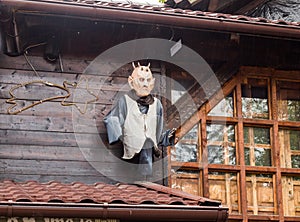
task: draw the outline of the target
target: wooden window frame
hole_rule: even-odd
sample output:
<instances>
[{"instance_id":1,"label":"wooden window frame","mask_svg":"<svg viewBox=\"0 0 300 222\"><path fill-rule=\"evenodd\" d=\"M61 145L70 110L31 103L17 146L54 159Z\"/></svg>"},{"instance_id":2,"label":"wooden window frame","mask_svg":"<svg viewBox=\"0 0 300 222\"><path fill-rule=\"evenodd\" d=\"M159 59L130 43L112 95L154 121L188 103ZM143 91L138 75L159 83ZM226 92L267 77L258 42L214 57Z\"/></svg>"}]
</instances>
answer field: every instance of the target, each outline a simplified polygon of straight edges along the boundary
<instances>
[{"instance_id":1,"label":"wooden window frame","mask_svg":"<svg viewBox=\"0 0 300 222\"><path fill-rule=\"evenodd\" d=\"M239 73L223 86L222 90L219 91L206 103L189 119L183 124L177 132L179 138L189 131L195 124L199 123L199 146L200 152L199 156L202 160L201 164L197 163L185 163L169 162L169 170L173 167L180 167L183 169L198 170L202 170L202 195L209 198L209 189L208 176L209 172L214 171L230 173L236 173L239 179L238 183L239 191L239 214L230 214L229 219L245 221L252 220L290 221L300 221L300 217L288 216L284 216L282 177L291 176L300 176L300 168L287 168L281 167L280 158L279 130L283 128L300 130L300 122L284 121L278 120L277 99L277 91L276 85L277 81L295 81L300 82L300 71L284 71L267 68L251 67L240 67ZM207 148L206 131L206 124L211 122L215 123L220 122L236 125L236 165L212 164L208 164L207 156L201 156ZM246 175L250 173L264 173L273 175L274 195L274 215L251 215L247 214L248 208L247 204ZM242 97L241 86L247 78L263 78L268 80L268 101L269 119L244 119L242 113ZM245 165L244 148L244 140L243 129L245 125L250 126L266 127L270 128L270 145L272 150L271 154L272 166L251 166ZM208 112L225 96L229 94L233 92L234 113L233 117L227 117L207 116ZM168 183L171 184L171 178Z\"/></svg>"}]
</instances>

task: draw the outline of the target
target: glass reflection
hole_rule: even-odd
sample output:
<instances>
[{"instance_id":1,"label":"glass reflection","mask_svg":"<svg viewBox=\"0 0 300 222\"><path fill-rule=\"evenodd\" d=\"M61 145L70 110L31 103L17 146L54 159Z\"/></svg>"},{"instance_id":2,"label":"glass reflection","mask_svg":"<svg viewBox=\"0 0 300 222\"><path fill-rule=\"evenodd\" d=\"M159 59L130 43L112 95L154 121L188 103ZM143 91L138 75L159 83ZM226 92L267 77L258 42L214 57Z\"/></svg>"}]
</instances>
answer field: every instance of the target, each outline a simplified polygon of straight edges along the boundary
<instances>
[{"instance_id":1,"label":"glass reflection","mask_svg":"<svg viewBox=\"0 0 300 222\"><path fill-rule=\"evenodd\" d=\"M236 159L235 136L235 127L232 125L210 124L208 125L207 126L207 141L208 163L213 164L227 164L232 165L236 164Z\"/></svg>"},{"instance_id":2,"label":"glass reflection","mask_svg":"<svg viewBox=\"0 0 300 222\"><path fill-rule=\"evenodd\" d=\"M268 100L268 95L267 80L261 79L248 79L248 84L243 84L242 87L242 114L244 118L253 118L264 119L268 119L269 115Z\"/></svg>"},{"instance_id":3,"label":"glass reflection","mask_svg":"<svg viewBox=\"0 0 300 222\"><path fill-rule=\"evenodd\" d=\"M184 136L180 140L171 150L171 160L173 161L186 162L196 162L198 158L198 124L197 124Z\"/></svg>"}]
</instances>

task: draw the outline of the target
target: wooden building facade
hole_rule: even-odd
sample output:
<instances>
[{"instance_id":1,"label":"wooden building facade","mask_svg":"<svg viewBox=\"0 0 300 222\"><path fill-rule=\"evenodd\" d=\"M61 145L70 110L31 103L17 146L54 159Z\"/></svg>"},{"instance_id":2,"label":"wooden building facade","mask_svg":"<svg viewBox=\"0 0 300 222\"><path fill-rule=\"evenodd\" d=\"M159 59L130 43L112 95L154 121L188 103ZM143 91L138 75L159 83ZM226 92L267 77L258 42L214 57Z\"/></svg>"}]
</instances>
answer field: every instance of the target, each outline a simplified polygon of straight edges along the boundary
<instances>
[{"instance_id":1,"label":"wooden building facade","mask_svg":"<svg viewBox=\"0 0 300 222\"><path fill-rule=\"evenodd\" d=\"M229 209L229 221L300 221L300 39L300 22L275 21L238 15L135 4L95 1L44 1L1 0L1 28L0 81L1 90L0 135L0 179L21 182L33 180L42 183L53 181L68 183L79 181L88 184L99 182L110 184L118 182L132 182L141 179L136 173L135 165L126 165L120 159L122 152L122 143L108 145L103 118L115 103L120 95L128 90L127 78L132 72L131 62L151 63L151 69L156 79L154 93L163 103L166 128L176 127L179 143L166 149L161 158L156 160L154 174L149 180L162 185L219 201ZM210 9L220 9L217 4L210 4ZM252 4L243 0L248 8Z\"/></svg>"}]
</instances>

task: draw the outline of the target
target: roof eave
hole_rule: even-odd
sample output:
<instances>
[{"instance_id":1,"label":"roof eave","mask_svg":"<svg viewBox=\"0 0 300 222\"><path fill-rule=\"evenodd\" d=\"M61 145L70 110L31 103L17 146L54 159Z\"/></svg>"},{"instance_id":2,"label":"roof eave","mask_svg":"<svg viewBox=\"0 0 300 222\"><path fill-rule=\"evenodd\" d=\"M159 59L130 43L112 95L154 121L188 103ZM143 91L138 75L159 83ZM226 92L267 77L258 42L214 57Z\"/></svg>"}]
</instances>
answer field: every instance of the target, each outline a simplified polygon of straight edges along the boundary
<instances>
[{"instance_id":1,"label":"roof eave","mask_svg":"<svg viewBox=\"0 0 300 222\"><path fill-rule=\"evenodd\" d=\"M206 16L200 16L195 13L181 13L141 9L137 9L130 7L117 7L98 5L94 5L58 2L22 0L0 0L1 4L12 7L13 11L34 14L48 14L60 16L65 16L78 17L99 20L106 20L132 22L163 25L176 27L200 29L223 32L231 32L248 35L256 35L270 37L275 37L299 39L300 37L300 26L291 26L272 23L268 23L222 18L218 18L214 17L210 18Z\"/></svg>"},{"instance_id":2,"label":"roof eave","mask_svg":"<svg viewBox=\"0 0 300 222\"><path fill-rule=\"evenodd\" d=\"M205 222L214 221L226 221L228 214L228 209L223 207L194 206L170 205L155 205L149 204L139 205L117 204L110 204L106 203L100 204L81 204L53 203L32 203L24 202L25 203L12 202L2 203L0 205L0 215L7 217L32 217L36 216L43 217L50 217L85 218L114 219L148 221L152 221L156 220L163 221L207 221Z\"/></svg>"}]
</instances>

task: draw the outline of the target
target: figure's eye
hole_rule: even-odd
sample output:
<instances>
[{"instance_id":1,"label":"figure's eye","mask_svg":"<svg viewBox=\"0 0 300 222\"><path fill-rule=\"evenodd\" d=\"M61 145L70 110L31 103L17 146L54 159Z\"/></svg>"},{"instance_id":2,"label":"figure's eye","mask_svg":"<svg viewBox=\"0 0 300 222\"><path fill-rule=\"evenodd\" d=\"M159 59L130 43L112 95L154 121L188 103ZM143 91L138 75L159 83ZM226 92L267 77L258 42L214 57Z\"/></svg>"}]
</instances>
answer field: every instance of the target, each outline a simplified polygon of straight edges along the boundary
<instances>
[{"instance_id":1,"label":"figure's eye","mask_svg":"<svg viewBox=\"0 0 300 222\"><path fill-rule=\"evenodd\" d=\"M141 82L144 82L145 79L143 78L139 78L140 83Z\"/></svg>"},{"instance_id":2,"label":"figure's eye","mask_svg":"<svg viewBox=\"0 0 300 222\"><path fill-rule=\"evenodd\" d=\"M143 71L143 67L139 68L142 70L140 71Z\"/></svg>"},{"instance_id":3,"label":"figure's eye","mask_svg":"<svg viewBox=\"0 0 300 222\"><path fill-rule=\"evenodd\" d=\"M145 71L148 72L149 70L147 67Z\"/></svg>"},{"instance_id":4,"label":"figure's eye","mask_svg":"<svg viewBox=\"0 0 300 222\"><path fill-rule=\"evenodd\" d=\"M147 82L151 82L151 78L149 78L148 77Z\"/></svg>"}]
</instances>

